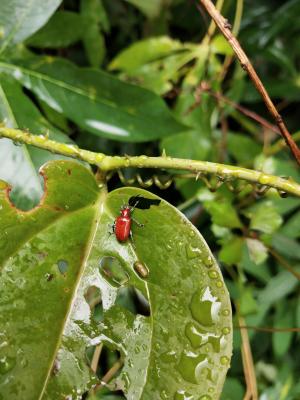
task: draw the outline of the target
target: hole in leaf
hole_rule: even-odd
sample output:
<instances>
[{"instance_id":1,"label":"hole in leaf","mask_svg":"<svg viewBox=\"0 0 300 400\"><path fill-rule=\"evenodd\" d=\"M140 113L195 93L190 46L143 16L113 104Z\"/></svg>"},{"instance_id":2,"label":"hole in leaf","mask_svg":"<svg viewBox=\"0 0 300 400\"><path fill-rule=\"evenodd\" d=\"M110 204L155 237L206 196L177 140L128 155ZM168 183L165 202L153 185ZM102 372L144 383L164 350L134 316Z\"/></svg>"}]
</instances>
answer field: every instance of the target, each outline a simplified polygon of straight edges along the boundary
<instances>
[{"instance_id":1,"label":"hole in leaf","mask_svg":"<svg viewBox=\"0 0 300 400\"><path fill-rule=\"evenodd\" d=\"M58 260L57 263L58 268L60 272L60 273L64 275L67 271L68 269L68 265L69 265L67 261L65 260Z\"/></svg>"},{"instance_id":2,"label":"hole in leaf","mask_svg":"<svg viewBox=\"0 0 300 400\"><path fill-rule=\"evenodd\" d=\"M88 347L86 351L86 355L87 361L89 365L92 370L97 376L101 382L94 389L94 394L97 395L97 398L102 398L101 396L112 392L121 399L125 399L121 390L116 386L114 382L115 378L119 376L122 370L123 366L123 361L121 358L120 352L112 347L102 343L97 346Z\"/></svg>"},{"instance_id":3,"label":"hole in leaf","mask_svg":"<svg viewBox=\"0 0 300 400\"><path fill-rule=\"evenodd\" d=\"M140 291L134 287L130 286L128 287L120 288L116 299L116 303L129 311L134 314L139 314L145 316L150 316L150 306L148 301Z\"/></svg>"},{"instance_id":4,"label":"hole in leaf","mask_svg":"<svg viewBox=\"0 0 300 400\"><path fill-rule=\"evenodd\" d=\"M100 263L100 272L104 279L114 287L118 287L126 285L129 280L129 276L124 269L122 265L117 258L110 256L105 256L101 258Z\"/></svg>"},{"instance_id":5,"label":"hole in leaf","mask_svg":"<svg viewBox=\"0 0 300 400\"><path fill-rule=\"evenodd\" d=\"M94 309L100 302L101 304L101 292L99 288L95 286L90 286L86 291L84 296L91 309Z\"/></svg>"}]
</instances>

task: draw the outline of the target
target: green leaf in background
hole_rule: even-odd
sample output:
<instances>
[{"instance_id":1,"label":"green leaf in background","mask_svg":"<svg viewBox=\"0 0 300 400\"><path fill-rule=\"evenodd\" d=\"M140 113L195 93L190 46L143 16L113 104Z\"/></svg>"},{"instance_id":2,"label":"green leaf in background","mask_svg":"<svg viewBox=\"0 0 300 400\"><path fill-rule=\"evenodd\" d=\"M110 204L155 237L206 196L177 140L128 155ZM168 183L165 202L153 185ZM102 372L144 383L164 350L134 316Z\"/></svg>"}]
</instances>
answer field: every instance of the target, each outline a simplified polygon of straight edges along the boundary
<instances>
[{"instance_id":1,"label":"green leaf in background","mask_svg":"<svg viewBox=\"0 0 300 400\"><path fill-rule=\"evenodd\" d=\"M37 32L27 40L27 44L34 47L39 48L61 48L66 47L76 42L81 39L86 28L85 20L78 13L67 11L57 11L52 17L45 26L44 26Z\"/></svg>"},{"instance_id":2,"label":"green leaf in background","mask_svg":"<svg viewBox=\"0 0 300 400\"><path fill-rule=\"evenodd\" d=\"M294 308L286 302L284 300L283 302L276 304L276 310L274 318L275 319L274 324L274 328L284 328L293 327L295 323L294 318ZM283 358L288 351L294 334L293 332L274 332L272 336L272 342L275 356L279 358Z\"/></svg>"},{"instance_id":3,"label":"green leaf in background","mask_svg":"<svg viewBox=\"0 0 300 400\"><path fill-rule=\"evenodd\" d=\"M164 94L172 89L173 85L178 82L184 70L184 66L202 54L202 47L194 44L185 44L165 36L156 37L145 39L135 43L124 50L113 59L108 69L121 71L121 78L127 80L137 82L142 86L151 90L159 94Z\"/></svg>"},{"instance_id":4,"label":"green leaf in background","mask_svg":"<svg viewBox=\"0 0 300 400\"><path fill-rule=\"evenodd\" d=\"M261 264L267 259L268 255L268 250L264 244L259 240L250 238L247 238L246 241L249 254L249 258L257 265Z\"/></svg>"},{"instance_id":5,"label":"green leaf in background","mask_svg":"<svg viewBox=\"0 0 300 400\"><path fill-rule=\"evenodd\" d=\"M211 216L213 223L223 227L234 228L241 228L242 226L241 222L237 213L233 205L226 198L222 198L215 201L207 201L204 203L204 207Z\"/></svg>"},{"instance_id":6,"label":"green leaf in background","mask_svg":"<svg viewBox=\"0 0 300 400\"><path fill-rule=\"evenodd\" d=\"M299 242L293 239L278 233L277 233L272 236L272 247L276 250L282 255L290 259L300 260L300 246Z\"/></svg>"},{"instance_id":7,"label":"green leaf in background","mask_svg":"<svg viewBox=\"0 0 300 400\"><path fill-rule=\"evenodd\" d=\"M249 238L244 241L242 249L242 256L240 262L242 269L250 275L254 277L265 284L269 282L272 277L268 265L263 260L267 260L268 252L266 247L260 241L256 240L254 243L250 241L253 240ZM258 244L255 242L260 242Z\"/></svg>"},{"instance_id":8,"label":"green leaf in background","mask_svg":"<svg viewBox=\"0 0 300 400\"><path fill-rule=\"evenodd\" d=\"M161 151L165 150L166 154L169 156L188 159L203 160L207 159L211 149L211 144L209 140L205 137L201 136L200 132L194 130L181 133L162 139L160 143L160 147Z\"/></svg>"},{"instance_id":9,"label":"green leaf in background","mask_svg":"<svg viewBox=\"0 0 300 400\"><path fill-rule=\"evenodd\" d=\"M135 210L135 217L145 224L144 228L133 227L135 248L129 242L122 244L108 234L109 226L119 213L121 205L134 195L156 198L153 194L139 189L125 188L114 191L109 194L99 188L92 174L80 164L68 161L49 162L43 169L48 192L39 206L27 214L11 207L6 196L7 186L2 182L0 218L1 274L0 322L2 343L0 351L1 369L1 395L12 400L42 399L47 400L80 396L100 380L90 372L85 353L87 348L102 342L120 351L124 366L115 383L117 388L123 389L127 398L162 398L178 398L194 396L215 399L219 398L231 357L232 332L230 300L219 269L202 236L181 213L164 201L148 210ZM116 303L118 293L124 285L137 288L149 301L151 316L136 315ZM95 324L86 296L90 288L100 288L104 315L103 322ZM102 270L106 258L114 258L128 279L116 285ZM135 266L142 263L147 272L143 276Z\"/></svg>"},{"instance_id":10,"label":"green leaf in background","mask_svg":"<svg viewBox=\"0 0 300 400\"><path fill-rule=\"evenodd\" d=\"M162 0L140 1L142 0L124 0L127 2L135 6L136 7L149 18L154 18L158 16L164 4L164 1Z\"/></svg>"},{"instance_id":11,"label":"green leaf in background","mask_svg":"<svg viewBox=\"0 0 300 400\"><path fill-rule=\"evenodd\" d=\"M252 164L255 157L259 155L261 151L261 146L253 139L244 135L236 133L229 133L227 140L228 151L239 163L244 164Z\"/></svg>"},{"instance_id":12,"label":"green leaf in background","mask_svg":"<svg viewBox=\"0 0 300 400\"><path fill-rule=\"evenodd\" d=\"M222 240L222 247L219 253L219 260L223 262L228 265L237 265L241 260L244 241L243 237L233 236L228 239L228 237L224 240Z\"/></svg>"},{"instance_id":13,"label":"green leaf in background","mask_svg":"<svg viewBox=\"0 0 300 400\"><path fill-rule=\"evenodd\" d=\"M149 38L136 42L124 50L119 53L111 62L109 66L110 70L121 70L127 72L131 72L144 65L165 57L169 57L173 53L180 50L184 50L184 46L178 41L172 39L167 36L163 36L159 37Z\"/></svg>"},{"instance_id":14,"label":"green leaf in background","mask_svg":"<svg viewBox=\"0 0 300 400\"><path fill-rule=\"evenodd\" d=\"M279 233L293 239L298 239L300 236L300 211L296 212L298 213L292 215L291 217L287 222L282 228Z\"/></svg>"},{"instance_id":15,"label":"green leaf in background","mask_svg":"<svg viewBox=\"0 0 300 400\"><path fill-rule=\"evenodd\" d=\"M25 1L21 0L0 1L0 27L1 31L0 40L0 52L1 54L6 47L23 41L44 25L60 4L62 0L29 0Z\"/></svg>"},{"instance_id":16,"label":"green leaf in background","mask_svg":"<svg viewBox=\"0 0 300 400\"><path fill-rule=\"evenodd\" d=\"M47 151L30 146L22 145L15 145L11 140L5 139L1 139L0 144L0 179L7 181L12 186L13 190L11 196L15 204L22 209L30 209L38 202L42 194L42 183L39 178L38 173L39 168L47 161L55 159L64 159L67 157L53 154ZM0 90L0 120L4 121L6 126L23 129L29 129L31 133L38 134L47 135L54 140L66 143L72 143L72 141L63 133L49 124L42 116L36 107L22 91L21 86L13 80L2 80Z\"/></svg>"},{"instance_id":17,"label":"green leaf in background","mask_svg":"<svg viewBox=\"0 0 300 400\"><path fill-rule=\"evenodd\" d=\"M282 218L271 201L262 201L244 212L247 217L250 218L250 229L257 230L266 233L270 234L277 230L282 223Z\"/></svg>"},{"instance_id":18,"label":"green leaf in background","mask_svg":"<svg viewBox=\"0 0 300 400\"><path fill-rule=\"evenodd\" d=\"M91 66L95 67L99 67L103 61L106 53L106 48L103 33L101 32L108 32L110 27L110 23L103 4L102 0L81 0L80 5L80 10L81 14L85 21L85 28L83 36L83 43L85 48L86 54Z\"/></svg>"},{"instance_id":19,"label":"green leaf in background","mask_svg":"<svg viewBox=\"0 0 300 400\"><path fill-rule=\"evenodd\" d=\"M269 282L264 289L259 292L258 299L260 304L264 304L266 306L272 305L288 295L299 285L299 280L293 275L287 271L280 271L277 275L272 277L272 278ZM300 270L299 266L295 267L295 271L299 272Z\"/></svg>"},{"instance_id":20,"label":"green leaf in background","mask_svg":"<svg viewBox=\"0 0 300 400\"><path fill-rule=\"evenodd\" d=\"M57 111L63 113L82 128L96 135L121 141L134 142L143 142L153 140L184 131L185 127L175 120L170 111L162 99L149 91L139 87L125 83L106 73L94 69L80 68L65 60L48 57L37 57L17 65L0 62L0 70L20 81L25 87L31 90L41 99Z\"/></svg>"}]
</instances>

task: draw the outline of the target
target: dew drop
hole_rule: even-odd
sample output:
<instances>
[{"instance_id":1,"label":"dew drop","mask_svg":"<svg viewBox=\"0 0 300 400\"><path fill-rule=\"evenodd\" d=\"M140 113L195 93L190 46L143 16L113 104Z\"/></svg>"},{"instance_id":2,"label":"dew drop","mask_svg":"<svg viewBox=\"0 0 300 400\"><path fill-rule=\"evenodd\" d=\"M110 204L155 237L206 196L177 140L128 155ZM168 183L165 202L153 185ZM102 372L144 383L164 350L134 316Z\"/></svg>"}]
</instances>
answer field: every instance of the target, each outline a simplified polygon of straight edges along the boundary
<instances>
[{"instance_id":1,"label":"dew drop","mask_svg":"<svg viewBox=\"0 0 300 400\"><path fill-rule=\"evenodd\" d=\"M179 390L175 393L174 398L174 400L193 400L194 398L194 396L184 390Z\"/></svg>"},{"instance_id":2,"label":"dew drop","mask_svg":"<svg viewBox=\"0 0 300 400\"><path fill-rule=\"evenodd\" d=\"M225 327L222 329L222 333L225 335L229 334L231 330L229 329L231 328Z\"/></svg>"},{"instance_id":3,"label":"dew drop","mask_svg":"<svg viewBox=\"0 0 300 400\"><path fill-rule=\"evenodd\" d=\"M14 368L16 362L15 358L10 357L6 356L1 358L0 359L0 374L4 375L5 374Z\"/></svg>"},{"instance_id":4,"label":"dew drop","mask_svg":"<svg viewBox=\"0 0 300 400\"><path fill-rule=\"evenodd\" d=\"M208 365L208 360L205 354L197 354L193 352L189 351L184 351L181 356L181 358L177 368L183 378L188 382L198 384L203 378L202 373Z\"/></svg>"},{"instance_id":5,"label":"dew drop","mask_svg":"<svg viewBox=\"0 0 300 400\"><path fill-rule=\"evenodd\" d=\"M186 252L187 256L189 259L193 259L201 256L202 252L198 247L194 247L190 244L187 244L186 247Z\"/></svg>"},{"instance_id":6,"label":"dew drop","mask_svg":"<svg viewBox=\"0 0 300 400\"><path fill-rule=\"evenodd\" d=\"M199 400L212 400L212 399L210 395L205 395L201 396Z\"/></svg>"},{"instance_id":7,"label":"dew drop","mask_svg":"<svg viewBox=\"0 0 300 400\"><path fill-rule=\"evenodd\" d=\"M193 296L190 306L191 312L195 320L204 326L210 326L214 325L217 321L218 317L218 313L221 305L217 298L212 295L208 286L205 290L202 289L197 291Z\"/></svg>"},{"instance_id":8,"label":"dew drop","mask_svg":"<svg viewBox=\"0 0 300 400\"><path fill-rule=\"evenodd\" d=\"M177 355L176 357L176 352L173 350L172 350L161 354L161 360L167 363L171 363L175 361L176 361Z\"/></svg>"},{"instance_id":9,"label":"dew drop","mask_svg":"<svg viewBox=\"0 0 300 400\"><path fill-rule=\"evenodd\" d=\"M204 263L207 268L209 268L213 266L213 260L211 256L209 256L204 259Z\"/></svg>"},{"instance_id":10,"label":"dew drop","mask_svg":"<svg viewBox=\"0 0 300 400\"><path fill-rule=\"evenodd\" d=\"M216 286L219 288L222 288L223 286L223 282L219 280L216 282Z\"/></svg>"},{"instance_id":11,"label":"dew drop","mask_svg":"<svg viewBox=\"0 0 300 400\"><path fill-rule=\"evenodd\" d=\"M217 279L219 275L218 275L217 271L213 270L210 270L208 274L211 279Z\"/></svg>"},{"instance_id":12,"label":"dew drop","mask_svg":"<svg viewBox=\"0 0 300 400\"><path fill-rule=\"evenodd\" d=\"M230 312L228 309L224 309L222 312L222 315L225 316L229 316Z\"/></svg>"},{"instance_id":13,"label":"dew drop","mask_svg":"<svg viewBox=\"0 0 300 400\"><path fill-rule=\"evenodd\" d=\"M220 359L220 363L223 365L227 365L229 362L229 358L226 356L222 356Z\"/></svg>"}]
</instances>

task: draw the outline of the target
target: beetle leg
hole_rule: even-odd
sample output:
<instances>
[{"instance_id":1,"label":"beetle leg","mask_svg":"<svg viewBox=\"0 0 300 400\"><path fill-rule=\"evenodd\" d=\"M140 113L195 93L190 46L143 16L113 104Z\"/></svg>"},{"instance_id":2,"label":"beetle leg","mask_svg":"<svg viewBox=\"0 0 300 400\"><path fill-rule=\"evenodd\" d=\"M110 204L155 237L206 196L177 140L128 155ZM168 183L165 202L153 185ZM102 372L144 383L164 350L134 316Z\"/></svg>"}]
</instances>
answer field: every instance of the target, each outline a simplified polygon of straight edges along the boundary
<instances>
[{"instance_id":1,"label":"beetle leg","mask_svg":"<svg viewBox=\"0 0 300 400\"><path fill-rule=\"evenodd\" d=\"M130 240L132 245L134 249L136 248L133 240L133 234L131 229L130 231Z\"/></svg>"},{"instance_id":2,"label":"beetle leg","mask_svg":"<svg viewBox=\"0 0 300 400\"><path fill-rule=\"evenodd\" d=\"M131 218L134 223L135 221L135 225L136 223L138 227L144 227L145 225L141 223L139 223L136 219L132 218Z\"/></svg>"}]
</instances>

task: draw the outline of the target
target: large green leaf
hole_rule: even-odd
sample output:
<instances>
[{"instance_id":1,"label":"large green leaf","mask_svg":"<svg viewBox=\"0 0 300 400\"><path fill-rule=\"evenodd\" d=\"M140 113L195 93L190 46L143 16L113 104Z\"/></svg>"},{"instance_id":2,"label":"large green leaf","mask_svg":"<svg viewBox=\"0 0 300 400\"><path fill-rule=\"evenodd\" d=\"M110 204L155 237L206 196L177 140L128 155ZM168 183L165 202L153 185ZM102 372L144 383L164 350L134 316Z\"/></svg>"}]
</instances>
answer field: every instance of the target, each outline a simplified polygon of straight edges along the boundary
<instances>
[{"instance_id":1,"label":"large green leaf","mask_svg":"<svg viewBox=\"0 0 300 400\"><path fill-rule=\"evenodd\" d=\"M68 11L57 11L44 27L37 32L27 40L27 44L34 47L41 48L55 48L66 47L74 43L82 38L84 32L86 27L84 18L79 14L74 12Z\"/></svg>"},{"instance_id":2,"label":"large green leaf","mask_svg":"<svg viewBox=\"0 0 300 400\"><path fill-rule=\"evenodd\" d=\"M15 204L23 209L28 209L37 203L42 193L42 185L37 172L40 167L47 161L54 159L61 159L66 157L55 155L47 151L24 145L15 145L10 139L1 139L0 144L0 179L7 181L13 186L13 190L12 197ZM2 80L0 88L0 120L4 122L6 126L23 129L30 129L31 133L48 135L54 140L62 142L71 142L68 137L48 123L29 99L22 91L21 86L16 82L12 80Z\"/></svg>"},{"instance_id":3,"label":"large green leaf","mask_svg":"<svg viewBox=\"0 0 300 400\"><path fill-rule=\"evenodd\" d=\"M1 31L0 40L0 53L9 45L18 43L24 40L44 25L57 8L61 2L61 0L29 0L25 1L21 0L0 1L0 27Z\"/></svg>"},{"instance_id":4,"label":"large green leaf","mask_svg":"<svg viewBox=\"0 0 300 400\"><path fill-rule=\"evenodd\" d=\"M181 213L164 201L148 210L135 210L135 217L145 225L143 229L133 227L135 247L129 242L121 245L108 231L123 202L133 195L141 194L147 197L158 198L143 190L128 188L120 189L107 195L104 189L99 189L91 173L81 165L67 161L49 162L42 170L46 180L46 194L40 206L27 213L12 208L7 199L7 187L3 182L0 194L1 247L0 316L1 346L0 351L0 380L2 396L11 400L77 398L99 381L90 371L85 355L86 348L103 342L119 350L124 361L123 370L115 382L117 388L123 389L128 399L189 398L218 399L230 361L232 335L231 312L228 294L218 267L201 235ZM150 305L151 316L135 315L115 302L121 287L105 275L101 267L108 257L116 259L128 280L121 285L134 286L146 297ZM91 287L101 289L104 319L99 325L94 321L85 296ZM135 266L138 261L149 271L143 277Z\"/></svg>"},{"instance_id":5,"label":"large green leaf","mask_svg":"<svg viewBox=\"0 0 300 400\"><path fill-rule=\"evenodd\" d=\"M163 100L148 90L132 85L123 82L106 73L94 69L80 68L65 60L48 57L35 57L28 61L23 61L18 64L10 64L6 62L0 62L0 70L12 76L23 84L27 88L31 90L40 98L57 111L63 113L80 126L90 132L100 136L122 141L142 142L156 139L183 131L186 128L175 120Z\"/></svg>"}]
</instances>

